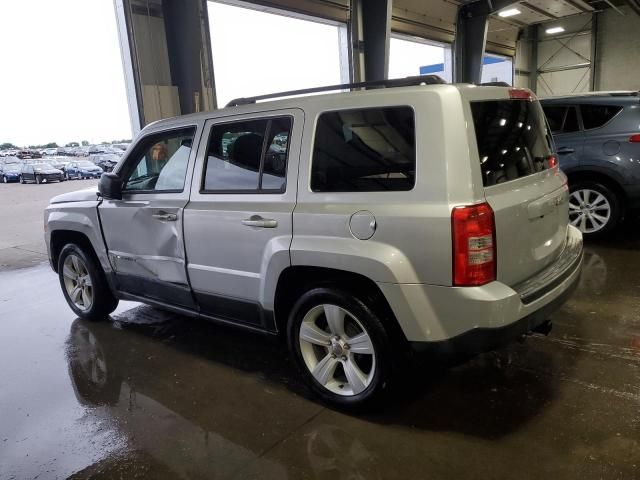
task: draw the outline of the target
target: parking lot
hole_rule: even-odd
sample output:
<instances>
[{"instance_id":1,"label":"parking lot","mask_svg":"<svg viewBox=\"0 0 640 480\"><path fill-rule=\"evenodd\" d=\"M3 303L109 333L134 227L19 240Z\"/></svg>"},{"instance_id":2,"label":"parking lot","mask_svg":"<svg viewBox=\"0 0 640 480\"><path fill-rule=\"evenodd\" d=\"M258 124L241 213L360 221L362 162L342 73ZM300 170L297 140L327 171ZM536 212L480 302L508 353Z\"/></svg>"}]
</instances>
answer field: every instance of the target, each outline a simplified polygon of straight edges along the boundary
<instances>
[{"instance_id":1,"label":"parking lot","mask_svg":"<svg viewBox=\"0 0 640 480\"><path fill-rule=\"evenodd\" d=\"M584 272L576 294L553 318L555 326L549 337L536 336L454 367L424 366L420 390L407 392L381 410L358 415L335 412L313 401L295 373L281 343L277 339L244 333L123 301L110 322L92 323L76 319L65 303L55 274L48 268L42 236L42 210L51 196L95 184L95 180L45 185L0 185L0 362L7 367L0 371L0 478L64 478L75 473L78 477L219 478L514 478L638 478L640 471L640 286L637 275L640 228L631 222L607 242L587 245Z\"/></svg>"},{"instance_id":2,"label":"parking lot","mask_svg":"<svg viewBox=\"0 0 640 480\"><path fill-rule=\"evenodd\" d=\"M82 180L38 185L32 184L23 185L19 183L0 184L0 271L12 268L34 265L46 260L46 248L44 244L43 225L43 211L51 198L59 194L97 185L97 180Z\"/></svg>"}]
</instances>

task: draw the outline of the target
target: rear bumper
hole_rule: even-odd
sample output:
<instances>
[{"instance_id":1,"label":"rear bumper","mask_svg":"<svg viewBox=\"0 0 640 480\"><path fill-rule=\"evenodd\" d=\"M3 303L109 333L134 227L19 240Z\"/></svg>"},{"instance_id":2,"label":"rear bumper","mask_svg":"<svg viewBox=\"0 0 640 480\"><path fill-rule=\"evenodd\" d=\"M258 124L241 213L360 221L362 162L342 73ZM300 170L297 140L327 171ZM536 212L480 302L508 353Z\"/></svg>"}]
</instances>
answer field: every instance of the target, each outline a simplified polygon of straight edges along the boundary
<instances>
[{"instance_id":1,"label":"rear bumper","mask_svg":"<svg viewBox=\"0 0 640 480\"><path fill-rule=\"evenodd\" d=\"M520 337L535 331L548 321L548 317L565 303L577 286L579 278L578 275L563 293L536 311L510 324L496 328L484 328L480 327L466 332L450 339L436 342L411 342L411 347L415 352L444 357L457 357L473 355L492 350L507 344Z\"/></svg>"},{"instance_id":2,"label":"rear bumper","mask_svg":"<svg viewBox=\"0 0 640 480\"><path fill-rule=\"evenodd\" d=\"M419 284L378 284L389 303L409 342L422 342L426 344L419 349L470 350L475 352L493 348L537 327L568 298L578 282L582 267L583 250L581 234L575 227L568 227L567 247L553 264L527 281L513 288L497 281L478 287L450 287Z\"/></svg>"}]
</instances>

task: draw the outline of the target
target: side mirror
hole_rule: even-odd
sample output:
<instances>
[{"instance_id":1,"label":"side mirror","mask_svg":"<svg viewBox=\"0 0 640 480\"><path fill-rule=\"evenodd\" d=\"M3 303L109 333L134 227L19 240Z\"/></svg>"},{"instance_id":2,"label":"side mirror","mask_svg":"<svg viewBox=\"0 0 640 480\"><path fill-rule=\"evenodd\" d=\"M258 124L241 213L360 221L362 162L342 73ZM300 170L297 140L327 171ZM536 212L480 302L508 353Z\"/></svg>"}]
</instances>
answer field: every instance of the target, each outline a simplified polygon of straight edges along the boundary
<instances>
[{"instance_id":1,"label":"side mirror","mask_svg":"<svg viewBox=\"0 0 640 480\"><path fill-rule=\"evenodd\" d=\"M98 186L98 190L100 195L105 199L120 200L122 199L122 181L120 177L116 174L111 172L106 172L101 175Z\"/></svg>"}]
</instances>

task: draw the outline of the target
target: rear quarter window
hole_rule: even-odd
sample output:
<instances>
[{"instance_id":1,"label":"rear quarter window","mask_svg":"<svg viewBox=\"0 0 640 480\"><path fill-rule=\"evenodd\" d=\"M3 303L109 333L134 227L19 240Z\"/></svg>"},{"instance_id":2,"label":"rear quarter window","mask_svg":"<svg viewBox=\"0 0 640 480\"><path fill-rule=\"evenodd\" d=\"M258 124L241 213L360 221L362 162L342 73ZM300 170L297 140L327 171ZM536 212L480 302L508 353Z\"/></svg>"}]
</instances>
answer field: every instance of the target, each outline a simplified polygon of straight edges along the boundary
<instances>
[{"instance_id":1,"label":"rear quarter window","mask_svg":"<svg viewBox=\"0 0 640 480\"><path fill-rule=\"evenodd\" d=\"M582 116L583 126L585 130L598 128L603 126L607 123L622 110L622 106L600 105L581 105L580 108Z\"/></svg>"},{"instance_id":2,"label":"rear quarter window","mask_svg":"<svg viewBox=\"0 0 640 480\"><path fill-rule=\"evenodd\" d=\"M315 192L405 191L413 189L415 182L416 156L415 149L415 123L413 109L403 106L344 110L324 113L318 117L312 160L311 189Z\"/></svg>"},{"instance_id":3,"label":"rear quarter window","mask_svg":"<svg viewBox=\"0 0 640 480\"><path fill-rule=\"evenodd\" d=\"M485 187L514 180L543 171L549 167L549 158L551 154L551 139L540 103L526 100L489 100L471 102L471 106L478 149L483 182Z\"/></svg>"}]
</instances>

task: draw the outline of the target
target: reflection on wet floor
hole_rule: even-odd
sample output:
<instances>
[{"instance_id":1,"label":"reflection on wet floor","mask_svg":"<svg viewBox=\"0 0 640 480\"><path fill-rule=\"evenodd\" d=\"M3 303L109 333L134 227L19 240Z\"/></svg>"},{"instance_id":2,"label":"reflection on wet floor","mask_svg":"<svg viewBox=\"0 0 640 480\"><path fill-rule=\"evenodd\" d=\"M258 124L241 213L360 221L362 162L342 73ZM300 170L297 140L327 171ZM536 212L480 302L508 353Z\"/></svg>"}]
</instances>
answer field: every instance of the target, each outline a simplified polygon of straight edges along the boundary
<instances>
[{"instance_id":1,"label":"reflection on wet floor","mask_svg":"<svg viewBox=\"0 0 640 480\"><path fill-rule=\"evenodd\" d=\"M411 373L419 386L399 396L382 411L350 416L324 408L311 399L290 364L284 344L276 338L237 331L131 303L122 304L110 322L94 323L74 319L59 293L57 281L46 265L0 274L0 478L89 478L307 478L354 479L430 478L640 478L640 280L638 252L640 233L631 229L625 237L587 247L584 272L576 294L554 317L554 329L549 337L534 337L451 368L428 366Z\"/></svg>"}]
</instances>

